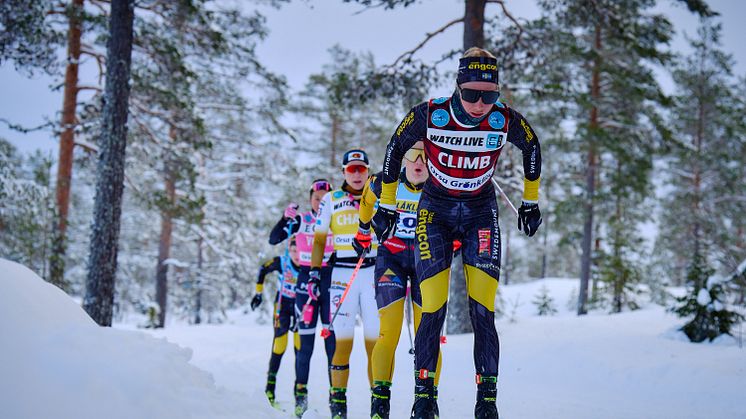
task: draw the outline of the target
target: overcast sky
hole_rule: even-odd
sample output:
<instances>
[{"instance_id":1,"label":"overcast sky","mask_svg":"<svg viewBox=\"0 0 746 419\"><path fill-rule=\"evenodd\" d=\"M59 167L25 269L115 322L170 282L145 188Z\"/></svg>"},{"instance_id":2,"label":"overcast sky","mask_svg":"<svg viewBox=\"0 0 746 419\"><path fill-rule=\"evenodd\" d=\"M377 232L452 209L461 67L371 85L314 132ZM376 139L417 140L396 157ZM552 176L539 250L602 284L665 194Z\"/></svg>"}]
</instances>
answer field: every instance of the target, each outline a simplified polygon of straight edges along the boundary
<instances>
[{"instance_id":1,"label":"overcast sky","mask_svg":"<svg viewBox=\"0 0 746 419\"><path fill-rule=\"evenodd\" d=\"M310 1L295 1L279 9L259 8L267 18L270 36L257 50L260 58L268 68L285 76L293 89L301 89L309 75L316 72L329 60L328 49L336 43L351 51L372 51L378 64L388 63L423 40L425 35L463 14L463 0L426 0L405 9L390 10L376 9L365 10L359 5L342 3L336 0ZM0 68L0 117L25 126L35 126L44 122L46 118L56 120L62 101L62 91L50 91L51 79L40 76L30 77L15 72L12 67L5 65ZM742 22L746 16L746 0L708 0L709 4L720 13L723 26L723 48L734 56L737 62L734 69L737 75L746 75L746 25ZM676 27L677 35L672 45L674 50L685 51L688 44L681 34L696 35L698 20L681 6L672 6L675 0L659 0L659 10L667 14ZM48 131L22 134L9 130L0 122L0 136L8 139L24 151L39 149L56 155L57 141ZM417 56L425 60L439 59L442 52L462 46L462 25L455 25L433 39ZM508 8L515 16L530 19L538 16L538 9L533 0L508 0ZM491 4L487 6L487 15L499 14L499 5ZM666 75L661 74L661 81L665 89L671 91L672 85ZM84 69L83 78L92 74L92 68ZM436 96L451 92L431 92Z\"/></svg>"}]
</instances>

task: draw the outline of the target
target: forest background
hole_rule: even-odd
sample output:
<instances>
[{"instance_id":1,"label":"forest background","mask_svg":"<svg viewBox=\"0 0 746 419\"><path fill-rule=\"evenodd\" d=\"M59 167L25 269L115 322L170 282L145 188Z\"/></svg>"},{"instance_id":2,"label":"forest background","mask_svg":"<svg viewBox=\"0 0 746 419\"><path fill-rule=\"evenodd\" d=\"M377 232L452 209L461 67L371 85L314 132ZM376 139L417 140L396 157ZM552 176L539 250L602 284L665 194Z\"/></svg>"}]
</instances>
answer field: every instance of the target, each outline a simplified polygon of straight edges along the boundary
<instances>
[{"instance_id":1,"label":"forest background","mask_svg":"<svg viewBox=\"0 0 746 419\"><path fill-rule=\"evenodd\" d=\"M545 221L537 236L529 240L516 232L514 216L502 205L503 249L502 283L548 277L579 278L577 312L632 310L651 300L690 315L743 309L746 290L746 116L743 29L738 21L746 12L740 2L712 1L378 1L315 2L267 0L249 3L225 1L136 2L128 142L114 312L115 322L133 313L157 313L155 327L172 318L198 323L224 321L225 310L246 304L260 262L285 250L268 245L266 235L290 200L306 206L307 188L313 178L327 177L340 184L340 155L351 146L369 150L373 169L379 168L386 143L405 112L420 100L452 94L454 69L469 33L463 22L471 7L482 4L483 46L495 52L501 64L502 100L524 113L540 137L544 160L541 206ZM0 48L0 257L20 262L76 297L85 295L104 81L108 1L54 2L4 1ZM507 146L496 177L514 201L520 196L522 175L521 155ZM71 26L80 28L79 59L69 60ZM676 301L665 290L669 286L686 286L690 296ZM70 174L60 177L63 144L68 144ZM69 90L70 63L79 64L76 86ZM75 91L66 113L59 105Z\"/></svg>"}]
</instances>

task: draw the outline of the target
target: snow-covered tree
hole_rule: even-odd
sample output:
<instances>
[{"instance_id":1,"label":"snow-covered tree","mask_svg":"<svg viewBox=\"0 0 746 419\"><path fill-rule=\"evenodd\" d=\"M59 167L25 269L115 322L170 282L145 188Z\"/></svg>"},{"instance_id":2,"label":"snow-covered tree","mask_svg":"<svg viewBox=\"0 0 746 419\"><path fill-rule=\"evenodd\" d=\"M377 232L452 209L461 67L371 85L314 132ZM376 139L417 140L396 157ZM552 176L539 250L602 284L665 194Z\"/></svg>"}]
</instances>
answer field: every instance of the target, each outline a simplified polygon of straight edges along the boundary
<instances>
[{"instance_id":1,"label":"snow-covered tree","mask_svg":"<svg viewBox=\"0 0 746 419\"><path fill-rule=\"evenodd\" d=\"M51 159L44 157L38 152L27 157L19 155L15 147L0 137L0 256L21 263L45 278L49 277L48 256L50 249L52 232L50 228L53 218L53 192L50 186Z\"/></svg>"},{"instance_id":2,"label":"snow-covered tree","mask_svg":"<svg viewBox=\"0 0 746 419\"><path fill-rule=\"evenodd\" d=\"M692 342L701 342L707 339L711 341L723 334L730 334L734 325L743 320L743 316L729 307L728 296L733 285L733 281L718 275L713 275L714 270L708 267L707 260L703 254L697 252L692 256L687 278L687 295L677 299L679 304L673 311L681 317L692 317L681 329Z\"/></svg>"}]
</instances>

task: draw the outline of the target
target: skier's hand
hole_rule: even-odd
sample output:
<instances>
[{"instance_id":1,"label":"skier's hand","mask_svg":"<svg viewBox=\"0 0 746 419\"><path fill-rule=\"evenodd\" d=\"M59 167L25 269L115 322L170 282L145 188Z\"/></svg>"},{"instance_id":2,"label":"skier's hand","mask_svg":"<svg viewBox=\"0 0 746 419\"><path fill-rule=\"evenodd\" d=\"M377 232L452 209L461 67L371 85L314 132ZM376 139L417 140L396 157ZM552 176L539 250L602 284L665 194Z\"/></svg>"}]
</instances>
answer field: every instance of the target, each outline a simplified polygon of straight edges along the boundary
<instances>
[{"instance_id":1,"label":"skier's hand","mask_svg":"<svg viewBox=\"0 0 746 419\"><path fill-rule=\"evenodd\" d=\"M397 220L397 215L396 208L380 205L372 220L372 225L378 240L381 244L385 241L394 234Z\"/></svg>"},{"instance_id":2,"label":"skier's hand","mask_svg":"<svg viewBox=\"0 0 746 419\"><path fill-rule=\"evenodd\" d=\"M363 224L361 222L357 233L353 239L352 246L356 252L359 258L370 249L372 238L370 232L370 223Z\"/></svg>"},{"instance_id":3,"label":"skier's hand","mask_svg":"<svg viewBox=\"0 0 746 419\"><path fill-rule=\"evenodd\" d=\"M310 269L309 275L309 279L307 283L307 288L308 294L311 299L316 300L319 298L321 293L320 288L321 279L320 276L320 269L317 267Z\"/></svg>"},{"instance_id":4,"label":"skier's hand","mask_svg":"<svg viewBox=\"0 0 746 419\"><path fill-rule=\"evenodd\" d=\"M523 231L527 236L531 237L535 234L542 222L541 213L537 204L523 202L518 210L518 229Z\"/></svg>"},{"instance_id":5,"label":"skier's hand","mask_svg":"<svg viewBox=\"0 0 746 419\"><path fill-rule=\"evenodd\" d=\"M298 208L299 208L299 205L295 203L290 203L285 210L283 216L288 219L292 219L296 217Z\"/></svg>"},{"instance_id":6,"label":"skier's hand","mask_svg":"<svg viewBox=\"0 0 746 419\"><path fill-rule=\"evenodd\" d=\"M255 294L251 301L250 306L252 310L253 311L262 304L262 294Z\"/></svg>"}]
</instances>

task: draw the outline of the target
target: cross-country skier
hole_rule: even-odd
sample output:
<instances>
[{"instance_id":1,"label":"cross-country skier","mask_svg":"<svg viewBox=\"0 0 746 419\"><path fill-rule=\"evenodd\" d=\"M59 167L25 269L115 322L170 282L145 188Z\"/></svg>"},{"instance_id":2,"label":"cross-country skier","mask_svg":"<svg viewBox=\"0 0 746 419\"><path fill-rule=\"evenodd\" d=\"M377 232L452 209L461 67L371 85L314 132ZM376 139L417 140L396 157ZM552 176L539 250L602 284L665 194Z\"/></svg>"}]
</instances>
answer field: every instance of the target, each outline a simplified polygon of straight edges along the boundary
<instances>
[{"instance_id":1,"label":"cross-country skier","mask_svg":"<svg viewBox=\"0 0 746 419\"><path fill-rule=\"evenodd\" d=\"M429 174L419 203L416 232L416 271L422 296L422 319L415 338L415 398L411 418L435 418L438 414L434 380L439 352L440 334L445 319L453 239L460 239L468 292L470 316L474 332L474 357L477 387L475 414L476 418L498 418L496 405L499 349L499 342L494 323L494 303L498 284L500 264L500 235L495 191L491 181L497 160L505 143L510 142L522 151L524 174L523 202L519 210L518 227L529 236L534 235L542 220L538 205L541 159L538 137L526 120L520 113L498 101L499 93L497 61L491 53L479 48L470 48L460 60L455 91L452 96L433 99L415 106L403 119L388 144L383 166L381 200L372 224L377 235L383 241L389 237L397 222L396 203L397 187L402 158L414 143L424 137Z\"/></svg>"},{"instance_id":2,"label":"cross-country skier","mask_svg":"<svg viewBox=\"0 0 746 419\"><path fill-rule=\"evenodd\" d=\"M299 316L297 324L300 346L296 355L295 370L296 375L295 390L295 415L300 418L307 409L307 385L309 377L311 359L314 347L316 326L319 318L324 327L328 327L330 310L329 289L331 282L331 267L328 262L333 250L331 232L327 236L320 271L320 295L318 299L310 299L306 288L308 281L314 237L314 229L321 199L332 189L331 183L325 179L318 179L312 182L309 192L311 211L297 214L298 205L293 203L289 204L280 220L270 233L270 244L281 243L290 234L295 234L300 260L300 270L297 287L296 312ZM327 366L330 368L335 346L335 337L333 333L324 342L327 359Z\"/></svg>"},{"instance_id":3,"label":"cross-country skier","mask_svg":"<svg viewBox=\"0 0 746 419\"><path fill-rule=\"evenodd\" d=\"M318 289L324 244L329 231L333 235L334 251L332 274L332 283L329 292L332 303L332 311L340 309L332 325L336 338L336 346L330 372L332 382L330 392L330 408L333 418L347 418L346 392L349 373L349 360L352 349L356 315L360 313L364 327L365 346L369 361L368 370L369 381L371 379L370 356L379 332L378 316L375 299L373 278L377 243L373 243L349 289L345 299L341 300L358 260L358 256L352 246L353 239L358 230L359 208L360 197L368 176L369 161L366 152L356 149L345 152L341 165L345 181L341 187L325 195L320 205L314 236L314 244L308 288L309 295L320 297L323 290Z\"/></svg>"},{"instance_id":4,"label":"cross-country skier","mask_svg":"<svg viewBox=\"0 0 746 419\"><path fill-rule=\"evenodd\" d=\"M423 143L419 141L403 155L405 169L400 173L396 205L398 213L398 219L394 236L379 245L375 267L375 293L380 322L380 332L372 354L373 385L371 403L371 419L389 418L391 388L394 366L394 358L401 332L407 289L410 285L415 331L418 327L421 315L421 301L418 283L416 279L414 250L415 244L415 231L417 220L417 208L423 183L428 177ZM371 229L370 225L381 190L380 174L370 178L366 184L361 201L359 227L353 246L360 256L371 244Z\"/></svg>"},{"instance_id":5,"label":"cross-country skier","mask_svg":"<svg viewBox=\"0 0 746 419\"><path fill-rule=\"evenodd\" d=\"M262 265L259 271L256 284L256 292L250 304L252 311L261 305L264 282L266 275L272 272L280 273L278 280L278 292L274 304L274 313L273 318L274 336L265 392L271 404L275 407L275 394L276 376L280 366L281 360L286 349L288 341L288 332L294 330L296 322L295 308L296 286L299 270L299 259L295 236L292 236L289 241L287 250L284 254L266 262ZM297 355L298 345L298 336L296 332L294 342L294 347Z\"/></svg>"}]
</instances>

